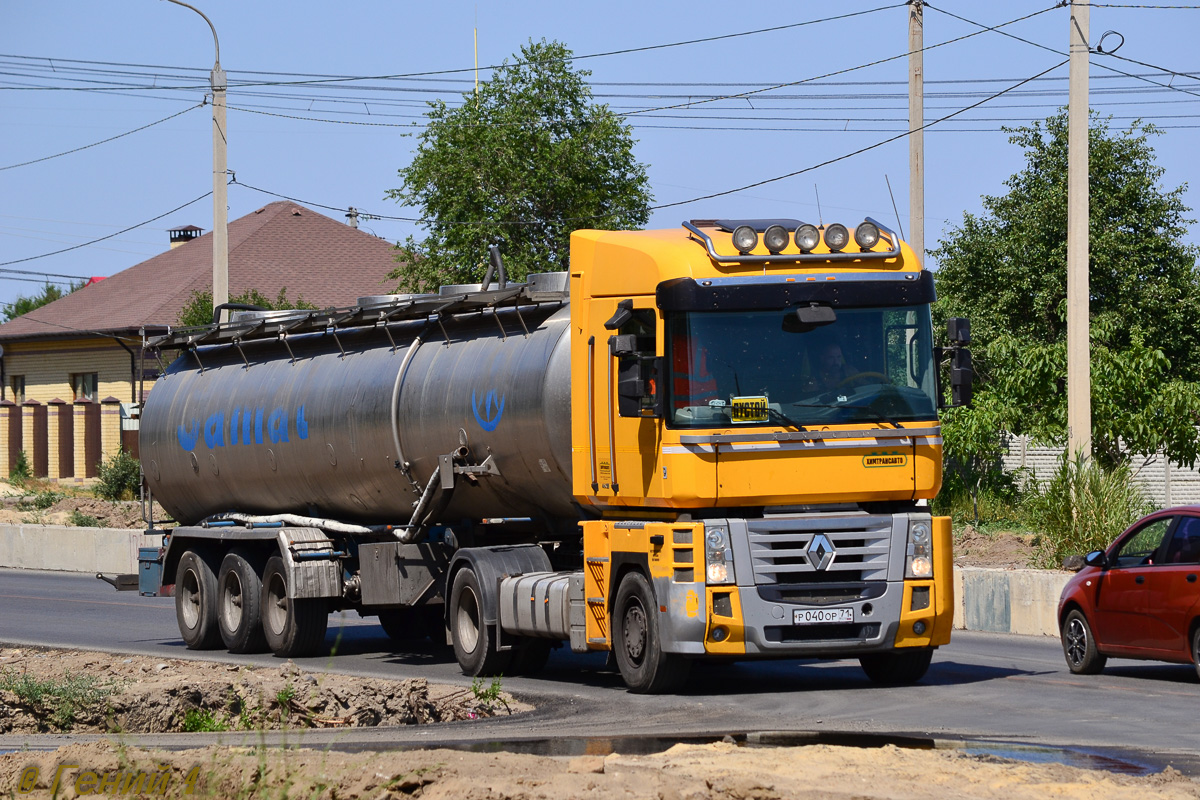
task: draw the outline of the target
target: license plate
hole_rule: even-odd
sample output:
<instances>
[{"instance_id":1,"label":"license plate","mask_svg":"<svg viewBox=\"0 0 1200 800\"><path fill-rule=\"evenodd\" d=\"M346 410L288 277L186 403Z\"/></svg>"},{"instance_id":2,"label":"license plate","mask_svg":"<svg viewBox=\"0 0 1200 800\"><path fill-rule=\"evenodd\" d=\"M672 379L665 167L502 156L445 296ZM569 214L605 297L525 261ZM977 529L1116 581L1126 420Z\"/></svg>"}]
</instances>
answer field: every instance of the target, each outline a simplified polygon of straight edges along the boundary
<instances>
[{"instance_id":1,"label":"license plate","mask_svg":"<svg viewBox=\"0 0 1200 800\"><path fill-rule=\"evenodd\" d=\"M841 623L854 621L854 608L827 608L825 609L795 609L793 615L795 625Z\"/></svg>"}]
</instances>

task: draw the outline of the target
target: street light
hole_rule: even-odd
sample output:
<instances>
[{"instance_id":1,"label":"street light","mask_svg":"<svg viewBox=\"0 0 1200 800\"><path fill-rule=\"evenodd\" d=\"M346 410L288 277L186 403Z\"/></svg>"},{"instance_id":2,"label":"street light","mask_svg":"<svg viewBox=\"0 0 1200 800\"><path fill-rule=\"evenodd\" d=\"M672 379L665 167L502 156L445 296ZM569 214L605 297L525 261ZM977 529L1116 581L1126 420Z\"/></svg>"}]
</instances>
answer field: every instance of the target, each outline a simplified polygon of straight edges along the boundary
<instances>
[{"instance_id":1,"label":"street light","mask_svg":"<svg viewBox=\"0 0 1200 800\"><path fill-rule=\"evenodd\" d=\"M226 76L220 65L219 56L219 43L213 23L202 11L181 0L167 0L172 3L188 8L200 15L209 26L213 34L216 53L214 64L210 77L213 105L213 200L214 204L213 241L213 284L212 297L214 309L228 302L228 247L227 224L227 182L226 91Z\"/></svg>"}]
</instances>

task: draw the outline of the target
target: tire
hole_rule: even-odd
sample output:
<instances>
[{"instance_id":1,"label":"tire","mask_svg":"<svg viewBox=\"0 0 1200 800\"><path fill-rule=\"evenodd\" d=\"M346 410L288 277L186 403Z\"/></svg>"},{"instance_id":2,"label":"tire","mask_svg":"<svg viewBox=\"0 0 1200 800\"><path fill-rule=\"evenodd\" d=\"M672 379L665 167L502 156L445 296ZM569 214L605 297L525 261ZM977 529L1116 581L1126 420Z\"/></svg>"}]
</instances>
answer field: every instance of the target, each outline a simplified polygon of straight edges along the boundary
<instances>
[{"instance_id":1,"label":"tire","mask_svg":"<svg viewBox=\"0 0 1200 800\"><path fill-rule=\"evenodd\" d=\"M618 668L629 690L634 693L668 693L678 690L686 683L692 662L677 654L670 654L662 652L658 615L658 606L649 582L640 572L630 572L623 577L617 591L612 614L613 648Z\"/></svg>"},{"instance_id":2,"label":"tire","mask_svg":"<svg viewBox=\"0 0 1200 800\"><path fill-rule=\"evenodd\" d=\"M262 626L267 646L279 658L292 658L319 654L323 647L328 621L328 610L325 598L288 599L287 594L287 577L286 566L281 556L272 556L267 562L263 573L261 594Z\"/></svg>"},{"instance_id":3,"label":"tire","mask_svg":"<svg viewBox=\"0 0 1200 800\"><path fill-rule=\"evenodd\" d=\"M898 686L915 684L923 678L930 665L934 649L922 649L905 652L893 652L864 655L859 658L861 667L872 682L882 686Z\"/></svg>"},{"instance_id":4,"label":"tire","mask_svg":"<svg viewBox=\"0 0 1200 800\"><path fill-rule=\"evenodd\" d=\"M497 651L493 633L484 622L484 602L477 575L471 567L463 567L454 577L450 598L450 626L455 656L464 674L473 677L487 677L501 675L511 662L512 651Z\"/></svg>"},{"instance_id":5,"label":"tire","mask_svg":"<svg viewBox=\"0 0 1200 800\"><path fill-rule=\"evenodd\" d=\"M549 659L555 640L538 637L521 637L514 648L510 670L510 674L517 676L532 676L540 672L545 666Z\"/></svg>"},{"instance_id":6,"label":"tire","mask_svg":"<svg viewBox=\"0 0 1200 800\"><path fill-rule=\"evenodd\" d=\"M211 555L202 551L188 550L182 554L176 571L175 586L175 603L178 627L188 649L197 650L216 649L221 643L221 636L218 627L218 589L216 573Z\"/></svg>"},{"instance_id":7,"label":"tire","mask_svg":"<svg viewBox=\"0 0 1200 800\"><path fill-rule=\"evenodd\" d=\"M218 626L221 638L229 652L238 654L263 652L267 649L262 620L262 596L261 563L250 551L235 549L226 555L222 562L218 577Z\"/></svg>"},{"instance_id":8,"label":"tire","mask_svg":"<svg viewBox=\"0 0 1200 800\"><path fill-rule=\"evenodd\" d=\"M1077 609L1073 609L1064 619L1061 630L1061 637L1064 655L1070 671L1075 674L1098 674L1105 668L1107 657L1099 652L1094 636L1084 615Z\"/></svg>"},{"instance_id":9,"label":"tire","mask_svg":"<svg viewBox=\"0 0 1200 800\"><path fill-rule=\"evenodd\" d=\"M1192 633L1191 649L1193 662L1200 677L1200 625L1197 625Z\"/></svg>"}]
</instances>

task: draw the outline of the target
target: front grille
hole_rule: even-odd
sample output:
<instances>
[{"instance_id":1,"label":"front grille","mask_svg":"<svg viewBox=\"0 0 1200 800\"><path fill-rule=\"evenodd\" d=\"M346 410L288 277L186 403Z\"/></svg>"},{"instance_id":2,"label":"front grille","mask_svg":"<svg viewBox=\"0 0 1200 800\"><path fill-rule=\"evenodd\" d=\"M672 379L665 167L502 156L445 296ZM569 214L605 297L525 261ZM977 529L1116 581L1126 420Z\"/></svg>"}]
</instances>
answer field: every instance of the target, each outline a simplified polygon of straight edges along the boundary
<instances>
[{"instance_id":1,"label":"front grille","mask_svg":"<svg viewBox=\"0 0 1200 800\"><path fill-rule=\"evenodd\" d=\"M815 584L886 580L894 517L888 515L834 514L830 515L792 516L748 521L749 541L756 584ZM829 557L825 542L832 545L833 554Z\"/></svg>"},{"instance_id":2,"label":"front grille","mask_svg":"<svg viewBox=\"0 0 1200 800\"><path fill-rule=\"evenodd\" d=\"M856 624L837 624L790 626L768 626L764 628L764 636L767 641L781 643L842 640L859 642L877 638L880 632L880 623Z\"/></svg>"},{"instance_id":3,"label":"front grille","mask_svg":"<svg viewBox=\"0 0 1200 800\"><path fill-rule=\"evenodd\" d=\"M883 596L886 590L886 583L881 581L865 582L842 582L834 583L810 582L802 585L786 584L759 586L757 590L760 597L767 602L809 605L827 605L873 599ZM846 579L846 573L832 573L841 580ZM814 573L822 576L826 573Z\"/></svg>"}]
</instances>

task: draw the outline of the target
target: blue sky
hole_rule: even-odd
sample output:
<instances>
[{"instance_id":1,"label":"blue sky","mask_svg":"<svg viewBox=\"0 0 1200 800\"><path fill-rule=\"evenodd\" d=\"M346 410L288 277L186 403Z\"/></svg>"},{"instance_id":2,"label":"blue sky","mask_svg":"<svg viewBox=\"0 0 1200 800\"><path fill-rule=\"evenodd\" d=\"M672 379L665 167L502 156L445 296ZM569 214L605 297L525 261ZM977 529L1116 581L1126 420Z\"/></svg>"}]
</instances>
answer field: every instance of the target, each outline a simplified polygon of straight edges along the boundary
<instances>
[{"instance_id":1,"label":"blue sky","mask_svg":"<svg viewBox=\"0 0 1200 800\"><path fill-rule=\"evenodd\" d=\"M676 227L683 219L744 216L818 218L817 192L824 221L854 225L868 214L895 226L889 180L903 227L908 228L908 145L904 137L848 158L841 157L892 138L907 128L907 9L887 0L841 2L645 3L510 2L357 3L192 0L215 24L229 88L229 218L234 220L277 198L249 187L295 198L339 220L348 206L385 216L418 217L420 212L383 198L411 156L425 101L436 97L454 103L473 85L475 28L481 78L531 38L560 40L580 57L638 48L646 50L582 58L598 100L631 117L639 160L646 163L656 206L721 192L837 159L827 166L722 197L653 211L651 227ZM209 197L165 214L211 190L211 110L202 106L214 55L212 35L200 15L163 0L10 2L0 4L0 257L5 269L78 276L109 275L164 251L171 226L213 226ZM1126 39L1117 56L1093 55L1091 104L1122 128L1140 116L1165 129L1154 141L1167 188L1196 182L1200 81L1180 74L1200 68L1193 55L1200 10L1111 7L1091 8L1092 44L1113 29ZM1067 58L1068 10L1048 1L989 3L941 0L925 10L926 120L943 117L1054 67ZM1005 192L1003 181L1022 165L1021 155L999 128L1043 118L1067 102L1067 67L1063 67L926 131L926 243L933 248L944 229L980 208L980 196ZM414 223L378 218L363 227L393 243L419 230ZM38 291L38 285L0 271L0 303ZM44 258L38 256L104 237L164 214L160 219L102 242ZM672 47L655 46L770 28L777 30ZM993 26L1024 18L1002 29L1027 41L983 31L968 21ZM77 152L57 156L147 125L152 127ZM372 78L303 83L307 75ZM442 73L390 80L375 76ZM866 12L806 26L801 22Z\"/></svg>"}]
</instances>

